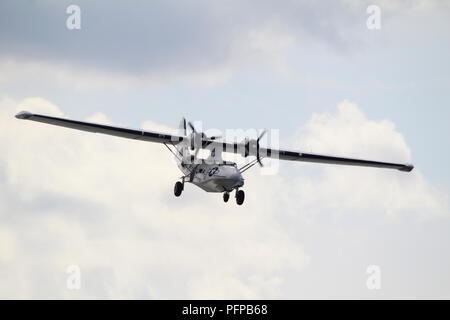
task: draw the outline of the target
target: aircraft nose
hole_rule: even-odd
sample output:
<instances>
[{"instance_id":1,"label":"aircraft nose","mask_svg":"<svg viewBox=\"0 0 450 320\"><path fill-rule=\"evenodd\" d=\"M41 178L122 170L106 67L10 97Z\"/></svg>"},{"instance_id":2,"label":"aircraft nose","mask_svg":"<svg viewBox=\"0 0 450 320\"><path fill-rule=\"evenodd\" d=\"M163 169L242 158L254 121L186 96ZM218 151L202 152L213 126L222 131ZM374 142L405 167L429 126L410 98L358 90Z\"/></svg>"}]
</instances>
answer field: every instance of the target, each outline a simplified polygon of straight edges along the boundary
<instances>
[{"instance_id":1,"label":"aircraft nose","mask_svg":"<svg viewBox=\"0 0 450 320\"><path fill-rule=\"evenodd\" d=\"M237 181L243 180L241 173L237 172L236 172L232 174L231 174L230 178L234 180L239 180Z\"/></svg>"}]
</instances>

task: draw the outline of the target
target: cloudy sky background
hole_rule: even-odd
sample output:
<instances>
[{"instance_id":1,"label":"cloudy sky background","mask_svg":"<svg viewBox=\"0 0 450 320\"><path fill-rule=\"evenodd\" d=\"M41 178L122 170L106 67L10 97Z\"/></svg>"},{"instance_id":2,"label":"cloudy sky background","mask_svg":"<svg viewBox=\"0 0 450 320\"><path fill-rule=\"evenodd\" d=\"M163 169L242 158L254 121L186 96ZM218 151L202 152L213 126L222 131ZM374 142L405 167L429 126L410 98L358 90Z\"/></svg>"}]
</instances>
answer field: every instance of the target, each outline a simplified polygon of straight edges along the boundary
<instances>
[{"instance_id":1,"label":"cloudy sky background","mask_svg":"<svg viewBox=\"0 0 450 320\"><path fill-rule=\"evenodd\" d=\"M449 171L450 37L450 6L443 1L316 1L229 1L223 2L199 1L1 1L0 8L0 298L359 298L450 298L450 248ZM246 203L241 208L232 203L224 204L220 195L208 193L189 185L179 200L173 197L173 184L180 174L164 146L74 131L14 119L13 114L22 110L170 132L182 116L203 122L204 127L221 129L279 128L281 147L390 161L413 162L417 168L410 174L395 171L282 162L277 175L261 175L259 168L246 172ZM74 264L81 267L82 289L76 292L66 289L66 267ZM81 30L66 29L66 8L72 3L81 7ZM367 5L376 3L381 9L381 30L367 30ZM382 290L367 290L367 266L378 265L381 269Z\"/></svg>"}]
</instances>

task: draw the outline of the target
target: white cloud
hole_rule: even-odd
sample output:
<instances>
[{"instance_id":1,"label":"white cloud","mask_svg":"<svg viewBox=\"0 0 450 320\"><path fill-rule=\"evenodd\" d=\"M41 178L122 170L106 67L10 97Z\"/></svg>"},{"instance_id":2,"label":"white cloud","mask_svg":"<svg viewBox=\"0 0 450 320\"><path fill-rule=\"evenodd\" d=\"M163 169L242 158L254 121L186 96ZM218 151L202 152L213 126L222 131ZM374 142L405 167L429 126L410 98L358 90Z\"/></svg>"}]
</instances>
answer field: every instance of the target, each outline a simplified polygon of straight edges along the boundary
<instances>
[{"instance_id":1,"label":"white cloud","mask_svg":"<svg viewBox=\"0 0 450 320\"><path fill-rule=\"evenodd\" d=\"M337 113L326 113L314 114L310 120L301 130L296 140L299 143L295 147L299 148L307 146L311 147L314 152L319 153L330 153L343 156L348 155L355 157L362 157L376 159L382 161L407 162L411 162L411 154L402 134L397 131L394 124L388 120L375 121L367 119L357 105L348 101L343 101L337 107Z\"/></svg>"},{"instance_id":2,"label":"white cloud","mask_svg":"<svg viewBox=\"0 0 450 320\"><path fill-rule=\"evenodd\" d=\"M0 297L17 298L230 298L328 298L380 298L450 298L449 224L448 185L434 186L423 173L416 152L391 120L370 120L355 103L342 102L335 112L315 114L289 142L301 150L398 162L412 161L417 167L412 173L373 169L281 162L278 176L261 176L257 168L246 172L246 206L224 205L219 195L209 194L190 186L179 200L172 196L173 184L180 174L163 146L52 127L13 118L14 113L24 109L57 115L63 114L56 105L41 97L18 101L0 96ZM439 88L447 76L435 54L445 56L445 35L440 31L448 29L448 1L379 1L382 11L382 31L371 32L365 26L367 1L346 0L330 3L299 0L280 3L231 1L225 6L201 1L194 5L153 1L135 6L88 1L80 2L83 12L96 17L94 25L84 18L81 33L68 32L59 12L65 14L64 2L46 6L18 2L0 3L0 83L10 95L40 94L60 102L78 90L95 94L95 99L119 99L127 92L145 105L158 89L174 104L190 90L190 84L215 85L233 78L232 84L211 90L193 92L183 109L202 114L210 107L191 108L200 105L230 107L248 114L270 117L271 112L255 113L251 103L279 97L278 113L286 109L294 117L303 113L282 105L297 98L314 97L303 102L324 106L317 100L382 91L408 100L413 96L412 113L420 112L420 93L400 88ZM368 263L381 265L384 275L383 290L377 297L365 291L365 271ZM70 263L82 266L83 289L78 293L65 290L66 268ZM144 121L141 127L161 131L172 130L152 121ZM94 113L87 120L112 123L105 114ZM272 91L258 85L262 78L275 84ZM308 90L312 88L334 89L325 93ZM425 83L408 84L410 80L427 79ZM267 91L248 100L252 92ZM232 91L238 101L227 99ZM23 19L16 19L15 12L21 12ZM287 78L279 83L280 72ZM176 81L181 86L165 86ZM446 98L437 94L435 101Z\"/></svg>"},{"instance_id":3,"label":"white cloud","mask_svg":"<svg viewBox=\"0 0 450 320\"><path fill-rule=\"evenodd\" d=\"M411 174L393 171L293 163L283 165L279 176L260 176L257 170L248 172L246 181L247 199L243 207L223 203L220 195L208 194L189 185L181 198L175 199L172 194L172 185L180 175L170 159L170 154L160 145L81 132L14 119L13 114L26 105L30 111L62 114L56 106L42 98L29 98L20 102L3 97L0 102L0 117L2 132L0 139L0 217L2 221L0 254L1 298L267 298L308 296L306 283L293 289L288 287L305 277L313 279L326 276L317 255L327 253L332 260L336 256L328 240L337 236L344 251L350 238L367 239L368 234L362 234L357 223L351 228L345 223L363 215L372 221L404 221L412 218L420 222L448 217L448 208L445 198L425 181L418 170ZM407 160L411 153L402 136L390 121L369 121L353 103L342 102L336 114L315 114L300 132L300 140L312 146L315 150L373 157L383 160L390 155L397 160ZM82 271L82 290L71 292L65 289L67 265L78 264ZM321 281L308 288L310 297L320 287L325 295L334 282ZM148 121L143 126L162 131L170 131L167 127ZM339 294L359 297L349 286ZM90 120L110 122L104 115L96 114ZM313 240L325 247L304 246ZM353 256L354 263L367 258L364 253L360 258ZM355 282L355 277L347 277L349 284Z\"/></svg>"},{"instance_id":4,"label":"white cloud","mask_svg":"<svg viewBox=\"0 0 450 320\"><path fill-rule=\"evenodd\" d=\"M4 223L2 233L6 239L17 239L15 246L2 247L2 259L8 262L2 266L2 285L0 292L1 297L53 297L90 298L135 297L139 298L230 297L255 297L270 296L274 277L289 268L300 269L308 259L302 248L287 237L273 215L260 216L258 207L244 214L240 206L222 204L221 195L208 195L189 186L182 199L175 199L172 194L173 184L180 175L163 146L69 130L15 119L12 115L26 105L28 110L51 114L62 114L53 104L41 98L32 98L19 102L4 98L0 102L2 135L0 143L2 149L1 216ZM81 267L84 281L83 289L80 293L67 292L65 288L65 267L74 263ZM219 293L211 283L211 292L205 288L200 289L194 284L220 280L224 277L231 279L232 287L246 289ZM167 131L168 128L147 121L144 126L151 125L153 130ZM109 122L104 116L98 114L88 119ZM48 285L44 286L35 278L47 278Z\"/></svg>"},{"instance_id":5,"label":"white cloud","mask_svg":"<svg viewBox=\"0 0 450 320\"><path fill-rule=\"evenodd\" d=\"M350 30L348 15L352 16L342 3L312 6L309 1L285 2L274 7L272 2L244 3L232 0L226 6L205 1L194 4L161 2L141 3L132 7L119 3L112 4L99 2L81 1L82 15L88 11L96 20L85 19L79 31L69 31L61 21L61 16L65 11L64 4L58 3L43 6L39 2L27 7L21 3L5 4L0 11L4 16L0 21L0 36L7 40L8 46L0 47L0 82L39 82L43 79L52 79L60 85L67 85L76 89L110 88L119 89L125 87L177 82L212 85L223 82L242 69L256 65L287 73L289 69L286 62L286 50L296 43L308 44L303 41L307 38L340 46L350 43L346 37ZM21 12L24 23L16 27L18 20L13 18L15 12ZM106 35L105 30L114 30Z\"/></svg>"},{"instance_id":6,"label":"white cloud","mask_svg":"<svg viewBox=\"0 0 450 320\"><path fill-rule=\"evenodd\" d=\"M50 79L59 86L69 86L73 89L84 90L105 89L124 90L131 87L145 88L145 86L172 83L186 83L210 86L222 83L237 73L248 68L260 67L294 77L299 75L289 67L288 58L289 49L295 48L298 52L291 60L303 59L308 48L316 48L314 54L323 50L354 55L363 48L373 50L374 41L364 24L367 18L366 7L372 2L366 1L343 0L325 4L302 0L279 3L275 6L271 1L258 1L257 5L251 2L231 1L226 6L205 1L201 1L195 5L161 2L146 2L132 7L118 3L111 5L107 3L86 1L79 4L83 11L95 16L95 24L87 18L79 31L69 31L61 21L60 14L65 12L64 4L56 3L43 6L38 2L29 7L21 3L5 4L0 11L4 16L0 21L0 34L8 45L0 48L0 83L42 86ZM398 31L414 26L412 21L422 20L435 21L441 11L447 12L449 5L440 1L381 1L383 27L389 23L389 33L398 37ZM14 12L21 12L23 20L14 19ZM303 81L311 82L310 75ZM105 30L114 30L106 35Z\"/></svg>"},{"instance_id":7,"label":"white cloud","mask_svg":"<svg viewBox=\"0 0 450 320\"><path fill-rule=\"evenodd\" d=\"M403 214L414 219L424 219L442 216L449 218L447 195L437 190L424 179L421 173L420 167L416 167L411 174L397 171L362 168L331 166L325 166L320 177L310 175L297 180L298 184L294 188L302 194L306 201L319 202L325 198L329 208L338 212L349 210L353 212L361 211L365 213L372 211L384 214L391 218ZM394 123L388 120L375 121L367 119L357 105L348 101L344 101L339 104L335 113L314 114L309 121L299 132L295 140L297 149L318 153L369 159L389 162L406 163L412 162L411 153L402 134L397 131Z\"/></svg>"}]
</instances>

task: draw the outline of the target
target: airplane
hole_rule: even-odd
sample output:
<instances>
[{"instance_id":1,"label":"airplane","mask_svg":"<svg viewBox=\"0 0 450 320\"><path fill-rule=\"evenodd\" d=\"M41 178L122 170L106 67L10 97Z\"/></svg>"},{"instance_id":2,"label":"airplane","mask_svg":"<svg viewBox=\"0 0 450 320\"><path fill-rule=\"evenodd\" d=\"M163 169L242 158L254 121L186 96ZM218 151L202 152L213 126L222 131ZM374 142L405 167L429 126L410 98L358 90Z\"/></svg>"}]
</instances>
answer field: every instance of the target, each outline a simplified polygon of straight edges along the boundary
<instances>
[{"instance_id":1,"label":"airplane","mask_svg":"<svg viewBox=\"0 0 450 320\"><path fill-rule=\"evenodd\" d=\"M260 147L260 140L266 133L265 129L257 139L245 139L241 142L223 142L219 136L209 137L202 132L198 132L192 123L182 118L177 135L173 135L159 132L132 129L102 124L80 121L22 111L15 115L17 119L28 120L90 132L110 135L125 138L164 144L175 157L177 164L183 175L174 185L174 196L179 197L182 193L186 182L192 183L207 192L222 193L224 202L228 202L231 193L235 190L235 197L237 205L243 205L245 198L245 192L241 189L244 185L244 179L242 174L256 164L263 166L262 159L267 158L294 161L344 165L394 169L405 172L411 172L415 166L411 164L403 164L341 157L293 151ZM244 157L254 156L256 158L239 168L236 163L222 160L222 152L228 152L238 154ZM197 156L200 149L206 149L210 151L208 158L202 159ZM190 133L186 130L189 125Z\"/></svg>"}]
</instances>

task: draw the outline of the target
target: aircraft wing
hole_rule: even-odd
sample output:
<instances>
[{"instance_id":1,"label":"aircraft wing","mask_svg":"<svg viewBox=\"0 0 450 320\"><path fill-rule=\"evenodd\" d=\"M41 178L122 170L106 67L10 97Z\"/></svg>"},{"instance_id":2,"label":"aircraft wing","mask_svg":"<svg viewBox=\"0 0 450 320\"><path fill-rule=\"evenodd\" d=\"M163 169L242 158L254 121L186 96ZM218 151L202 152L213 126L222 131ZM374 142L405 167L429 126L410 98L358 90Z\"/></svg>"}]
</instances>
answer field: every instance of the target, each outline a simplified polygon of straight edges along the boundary
<instances>
[{"instance_id":1,"label":"aircraft wing","mask_svg":"<svg viewBox=\"0 0 450 320\"><path fill-rule=\"evenodd\" d=\"M344 165L384 168L396 169L402 171L409 172L413 170L414 166L410 164L403 164L351 158L324 155L266 148L261 148L253 141L249 141L242 143L230 143L207 139L202 139L202 147L210 149L221 149L225 152L229 152L239 154L243 156L255 156L263 158L267 157L284 160ZM183 137L158 132L139 130L87 122L73 120L31 113L26 111L21 111L15 118L40 122L89 132L106 134L131 139L160 143L171 143L176 144L183 141Z\"/></svg>"},{"instance_id":2,"label":"aircraft wing","mask_svg":"<svg viewBox=\"0 0 450 320\"><path fill-rule=\"evenodd\" d=\"M19 119L35 121L53 125L95 133L100 133L120 137L131 139L160 143L171 143L176 144L183 140L184 137L150 131L139 130L100 124L67 119L31 113L26 111L23 111L14 116Z\"/></svg>"},{"instance_id":3,"label":"aircraft wing","mask_svg":"<svg viewBox=\"0 0 450 320\"><path fill-rule=\"evenodd\" d=\"M308 162L343 165L370 167L395 169L400 171L411 172L415 167L411 164L406 164L386 162L360 159L334 156L309 153L304 153L296 151L291 151L266 148L260 148L254 143L231 143L209 140L205 140L203 144L205 146L209 146L208 149L217 148L221 148L225 152L229 152L239 154L243 156L258 156L258 151L261 158L266 158L264 157L293 161Z\"/></svg>"}]
</instances>

